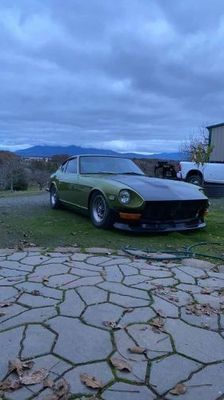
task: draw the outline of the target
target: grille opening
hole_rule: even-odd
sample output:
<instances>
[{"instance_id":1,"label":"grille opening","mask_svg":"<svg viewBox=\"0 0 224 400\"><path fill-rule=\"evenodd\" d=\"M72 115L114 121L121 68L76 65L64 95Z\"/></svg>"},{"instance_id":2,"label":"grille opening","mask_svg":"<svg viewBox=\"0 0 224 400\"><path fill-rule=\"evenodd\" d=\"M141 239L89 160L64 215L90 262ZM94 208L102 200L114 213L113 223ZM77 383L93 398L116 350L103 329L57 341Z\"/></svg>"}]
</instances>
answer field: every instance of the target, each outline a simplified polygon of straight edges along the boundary
<instances>
[{"instance_id":1,"label":"grille opening","mask_svg":"<svg viewBox=\"0 0 224 400\"><path fill-rule=\"evenodd\" d=\"M186 200L184 201L164 201L146 202L145 208L142 217L151 221L173 221L190 219L194 219L202 216L204 211L207 207L207 200Z\"/></svg>"}]
</instances>

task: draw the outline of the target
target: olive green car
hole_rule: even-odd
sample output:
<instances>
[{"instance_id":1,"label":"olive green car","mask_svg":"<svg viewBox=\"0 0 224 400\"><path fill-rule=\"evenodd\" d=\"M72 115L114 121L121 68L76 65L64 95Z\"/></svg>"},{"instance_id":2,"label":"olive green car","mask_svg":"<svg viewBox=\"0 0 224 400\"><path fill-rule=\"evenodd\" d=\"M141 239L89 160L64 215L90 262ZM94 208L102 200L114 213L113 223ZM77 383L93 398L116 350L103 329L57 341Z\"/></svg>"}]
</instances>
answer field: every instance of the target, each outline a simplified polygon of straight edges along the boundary
<instances>
[{"instance_id":1,"label":"olive green car","mask_svg":"<svg viewBox=\"0 0 224 400\"><path fill-rule=\"evenodd\" d=\"M147 177L133 161L126 158L110 156L82 155L68 158L51 177L49 186L51 207L56 208L67 205L73 207L76 211L90 215L93 225L99 228L108 228L114 226L118 228L134 231L166 231L185 230L201 228L205 226L204 217L208 207L208 200L200 187L182 182Z\"/></svg>"}]
</instances>

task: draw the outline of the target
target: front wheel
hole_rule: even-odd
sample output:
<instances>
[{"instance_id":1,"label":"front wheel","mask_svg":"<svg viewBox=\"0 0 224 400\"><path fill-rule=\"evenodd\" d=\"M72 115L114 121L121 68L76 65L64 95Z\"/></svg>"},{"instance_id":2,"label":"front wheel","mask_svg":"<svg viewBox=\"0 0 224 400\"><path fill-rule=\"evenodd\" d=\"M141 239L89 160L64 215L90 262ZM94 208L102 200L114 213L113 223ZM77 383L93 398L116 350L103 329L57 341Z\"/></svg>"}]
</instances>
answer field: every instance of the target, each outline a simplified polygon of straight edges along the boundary
<instances>
[{"instance_id":1,"label":"front wheel","mask_svg":"<svg viewBox=\"0 0 224 400\"><path fill-rule=\"evenodd\" d=\"M186 180L187 182L198 186L202 186L203 182L203 180L202 176L198 174L196 174L188 176Z\"/></svg>"},{"instance_id":2,"label":"front wheel","mask_svg":"<svg viewBox=\"0 0 224 400\"><path fill-rule=\"evenodd\" d=\"M112 215L111 210L110 210L105 198L101 193L94 193L90 201L90 217L93 225L98 228L102 228L106 229L110 228L113 224L113 219Z\"/></svg>"},{"instance_id":3,"label":"front wheel","mask_svg":"<svg viewBox=\"0 0 224 400\"><path fill-rule=\"evenodd\" d=\"M60 202L57 191L55 187L56 186L52 186L50 189L50 205L52 209L56 209L60 207Z\"/></svg>"}]
</instances>

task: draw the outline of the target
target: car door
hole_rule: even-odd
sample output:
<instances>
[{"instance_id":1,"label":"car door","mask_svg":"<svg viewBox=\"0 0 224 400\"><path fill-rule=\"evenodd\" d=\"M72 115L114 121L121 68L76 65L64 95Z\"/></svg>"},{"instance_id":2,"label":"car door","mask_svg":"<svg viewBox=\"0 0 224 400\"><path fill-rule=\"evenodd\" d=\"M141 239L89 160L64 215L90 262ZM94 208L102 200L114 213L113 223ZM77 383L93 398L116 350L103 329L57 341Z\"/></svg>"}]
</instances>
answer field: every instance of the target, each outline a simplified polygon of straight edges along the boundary
<instances>
[{"instance_id":1,"label":"car door","mask_svg":"<svg viewBox=\"0 0 224 400\"><path fill-rule=\"evenodd\" d=\"M67 161L62 172L58 178L59 182L59 196L61 200L67 203L73 204L76 205L77 201L77 188L78 184L77 163L77 158L75 157Z\"/></svg>"},{"instance_id":2,"label":"car door","mask_svg":"<svg viewBox=\"0 0 224 400\"><path fill-rule=\"evenodd\" d=\"M67 160L66 162L64 162L58 170L57 173L57 188L60 200L60 201L64 201L65 200L66 182L67 178L66 177L66 170L68 162Z\"/></svg>"},{"instance_id":3,"label":"car door","mask_svg":"<svg viewBox=\"0 0 224 400\"><path fill-rule=\"evenodd\" d=\"M205 182L218 183L224 183L224 163L206 163L204 167L204 178Z\"/></svg>"}]
</instances>

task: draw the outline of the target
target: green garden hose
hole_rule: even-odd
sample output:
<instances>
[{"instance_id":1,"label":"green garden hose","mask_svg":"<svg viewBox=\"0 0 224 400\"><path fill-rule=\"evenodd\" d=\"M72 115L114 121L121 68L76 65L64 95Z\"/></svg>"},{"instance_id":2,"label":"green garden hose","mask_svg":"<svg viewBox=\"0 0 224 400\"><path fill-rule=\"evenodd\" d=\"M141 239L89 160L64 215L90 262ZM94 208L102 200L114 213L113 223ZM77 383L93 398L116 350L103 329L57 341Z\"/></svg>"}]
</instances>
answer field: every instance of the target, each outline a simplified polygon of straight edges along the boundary
<instances>
[{"instance_id":1,"label":"green garden hose","mask_svg":"<svg viewBox=\"0 0 224 400\"><path fill-rule=\"evenodd\" d=\"M161 260L174 260L188 258L194 258L198 257L207 258L218 260L224 263L224 257L217 256L210 254L197 252L193 252L192 249L199 246L206 245L223 245L220 243L210 242L200 242L187 247L186 246L186 250L169 250L147 249L143 249L126 246L121 249L127 254L143 259L147 259L156 261Z\"/></svg>"}]
</instances>

